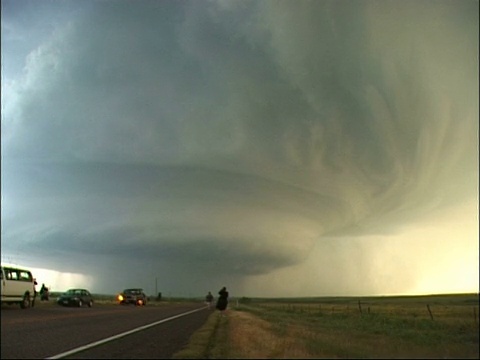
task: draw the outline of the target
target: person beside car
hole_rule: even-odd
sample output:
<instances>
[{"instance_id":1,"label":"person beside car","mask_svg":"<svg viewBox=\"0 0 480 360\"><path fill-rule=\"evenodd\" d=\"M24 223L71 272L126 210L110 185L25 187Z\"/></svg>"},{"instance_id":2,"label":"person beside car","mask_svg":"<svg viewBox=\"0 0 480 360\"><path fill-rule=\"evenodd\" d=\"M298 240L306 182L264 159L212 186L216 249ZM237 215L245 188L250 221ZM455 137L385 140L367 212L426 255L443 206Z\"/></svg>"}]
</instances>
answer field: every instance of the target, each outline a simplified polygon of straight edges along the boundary
<instances>
[{"instance_id":1,"label":"person beside car","mask_svg":"<svg viewBox=\"0 0 480 360\"><path fill-rule=\"evenodd\" d=\"M44 283L42 283L42 286L40 290L40 297L41 301L48 301L49 299L49 291L47 287L46 287Z\"/></svg>"},{"instance_id":2,"label":"person beside car","mask_svg":"<svg viewBox=\"0 0 480 360\"><path fill-rule=\"evenodd\" d=\"M37 292L36 287L38 284L38 283L35 278L34 281L34 293L33 298L31 303L31 307L34 307L35 303L35 300L37 296Z\"/></svg>"}]
</instances>

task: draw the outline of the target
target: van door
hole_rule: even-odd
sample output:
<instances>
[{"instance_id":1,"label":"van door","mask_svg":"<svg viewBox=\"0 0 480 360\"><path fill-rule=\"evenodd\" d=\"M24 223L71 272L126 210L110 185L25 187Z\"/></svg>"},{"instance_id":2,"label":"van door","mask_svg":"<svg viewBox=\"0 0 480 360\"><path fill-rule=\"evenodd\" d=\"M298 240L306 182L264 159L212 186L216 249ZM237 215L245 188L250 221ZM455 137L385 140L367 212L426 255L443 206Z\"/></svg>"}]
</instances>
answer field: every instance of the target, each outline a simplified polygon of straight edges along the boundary
<instances>
[{"instance_id":1,"label":"van door","mask_svg":"<svg viewBox=\"0 0 480 360\"><path fill-rule=\"evenodd\" d=\"M20 270L19 268L18 273L19 293L23 296L28 289L28 291L32 300L34 296L34 280L32 275L30 271L21 269Z\"/></svg>"},{"instance_id":2,"label":"van door","mask_svg":"<svg viewBox=\"0 0 480 360\"><path fill-rule=\"evenodd\" d=\"M1 276L0 281L0 293L2 298L3 298L5 283L4 270L2 266L0 276Z\"/></svg>"},{"instance_id":3,"label":"van door","mask_svg":"<svg viewBox=\"0 0 480 360\"><path fill-rule=\"evenodd\" d=\"M19 282L19 273L17 269L9 268L5 268L6 278L6 282L5 291L4 295L9 299L15 300L19 300L22 298L24 293L22 287L23 284Z\"/></svg>"}]
</instances>

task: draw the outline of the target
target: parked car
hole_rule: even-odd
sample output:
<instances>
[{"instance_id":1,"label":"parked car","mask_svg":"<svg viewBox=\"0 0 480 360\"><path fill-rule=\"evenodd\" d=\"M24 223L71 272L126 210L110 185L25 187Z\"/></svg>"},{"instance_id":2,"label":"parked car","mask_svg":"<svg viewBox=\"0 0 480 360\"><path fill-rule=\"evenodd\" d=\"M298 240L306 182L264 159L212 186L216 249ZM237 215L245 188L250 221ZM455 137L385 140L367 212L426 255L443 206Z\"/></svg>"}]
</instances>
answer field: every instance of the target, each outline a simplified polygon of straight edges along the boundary
<instances>
[{"instance_id":1,"label":"parked car","mask_svg":"<svg viewBox=\"0 0 480 360\"><path fill-rule=\"evenodd\" d=\"M1 303L10 304L19 304L22 309L25 309L33 306L36 294L35 289L36 282L32 275L31 271L13 266L7 266L1 265L0 282Z\"/></svg>"},{"instance_id":2,"label":"parked car","mask_svg":"<svg viewBox=\"0 0 480 360\"><path fill-rule=\"evenodd\" d=\"M147 297L144 292L143 289L139 288L133 288L129 289L126 289L117 296L117 301L118 299L119 304L133 304L139 306L145 306L147 303Z\"/></svg>"},{"instance_id":3,"label":"parked car","mask_svg":"<svg viewBox=\"0 0 480 360\"><path fill-rule=\"evenodd\" d=\"M86 304L88 307L92 307L94 302L93 296L88 290L84 289L70 289L58 296L57 302L59 305L68 306L74 306L81 307Z\"/></svg>"}]
</instances>

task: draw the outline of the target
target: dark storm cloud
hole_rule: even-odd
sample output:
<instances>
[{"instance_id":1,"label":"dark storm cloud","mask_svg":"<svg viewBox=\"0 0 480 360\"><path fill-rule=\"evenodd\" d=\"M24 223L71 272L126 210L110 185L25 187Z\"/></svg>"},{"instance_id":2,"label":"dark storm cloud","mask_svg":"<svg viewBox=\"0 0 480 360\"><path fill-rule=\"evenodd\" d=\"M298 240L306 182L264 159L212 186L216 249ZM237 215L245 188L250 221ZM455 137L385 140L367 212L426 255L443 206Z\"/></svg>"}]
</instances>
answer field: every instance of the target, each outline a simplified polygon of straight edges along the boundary
<instances>
[{"instance_id":1,"label":"dark storm cloud","mask_svg":"<svg viewBox=\"0 0 480 360\"><path fill-rule=\"evenodd\" d=\"M53 262L67 262L80 271L84 259L111 275L121 266L114 260L134 257L138 264L148 261L150 275L160 271L201 289L208 281L189 280L190 273L218 276L218 269L225 269L242 285L251 274L265 276L309 262L314 255L321 264L330 253L344 266L349 263L334 251L345 238L397 234L402 228L433 210L470 200L478 193L478 2L302 1L141 1L84 1L81 6L68 3L61 9L20 1L29 12L11 11L14 2L8 2L7 16L3 16L2 51L7 58L2 89L2 250L21 253L29 246ZM32 26L31 31L40 30L26 59L21 77L13 63L26 52L12 46L14 34L27 41L24 16L40 25L45 19L38 7L56 14L54 27ZM369 261L358 263L358 270L371 278ZM172 279L172 289L181 289ZM345 289L355 281L345 281Z\"/></svg>"},{"instance_id":2,"label":"dark storm cloud","mask_svg":"<svg viewBox=\"0 0 480 360\"><path fill-rule=\"evenodd\" d=\"M265 272L278 266L288 266L305 258L309 247L296 249L305 239L292 239L288 226L275 224L277 220L283 218L313 226L323 213L322 221L330 219L333 225L337 220L335 214L343 214L342 204L337 204L334 199L256 176L197 168L88 163L83 165L43 165L36 167L4 164L3 186L15 194L15 199L5 195L4 202L12 212L4 215L4 234L12 239L13 244L21 241L27 230L35 233L35 237L27 241L39 253L56 256L74 253L81 255L97 254L124 257L133 253L142 258L155 258L162 261L173 260L203 267L206 272L214 270L204 263L204 259L215 258L214 267L230 264L245 274ZM15 182L15 179L30 179L24 182ZM27 226L21 219L30 218ZM275 234L281 228L286 234ZM203 257L198 253L201 248L204 252Z\"/></svg>"}]
</instances>

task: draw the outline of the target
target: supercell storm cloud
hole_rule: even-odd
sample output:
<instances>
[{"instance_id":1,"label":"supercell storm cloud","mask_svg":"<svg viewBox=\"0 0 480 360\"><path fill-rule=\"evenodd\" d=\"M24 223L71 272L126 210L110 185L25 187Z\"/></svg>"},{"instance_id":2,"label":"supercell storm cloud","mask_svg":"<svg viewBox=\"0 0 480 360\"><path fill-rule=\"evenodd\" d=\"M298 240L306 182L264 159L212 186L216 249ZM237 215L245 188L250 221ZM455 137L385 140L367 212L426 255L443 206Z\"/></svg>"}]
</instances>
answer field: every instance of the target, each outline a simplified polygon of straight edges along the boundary
<instances>
[{"instance_id":1,"label":"supercell storm cloud","mask_svg":"<svg viewBox=\"0 0 480 360\"><path fill-rule=\"evenodd\" d=\"M129 285L149 287L156 277L164 290L182 294L200 294L225 285L237 293L260 295L323 295L410 292L432 256L421 241L438 245L438 259L459 243L466 253L479 248L475 217L478 194L478 1L133 1L34 2L2 1L2 196L2 253L51 269L66 269L93 277L93 291L114 292ZM450 211L469 221L464 233L440 240L426 236L404 241L398 239ZM139 269L126 274L122 269L127 260ZM470 260L472 270L478 270L478 258ZM385 265L386 256L399 257ZM402 277L392 281L401 268ZM389 245L394 237L396 250Z\"/></svg>"}]
</instances>

